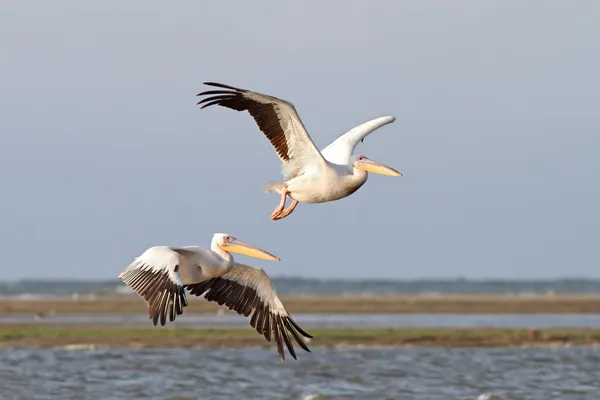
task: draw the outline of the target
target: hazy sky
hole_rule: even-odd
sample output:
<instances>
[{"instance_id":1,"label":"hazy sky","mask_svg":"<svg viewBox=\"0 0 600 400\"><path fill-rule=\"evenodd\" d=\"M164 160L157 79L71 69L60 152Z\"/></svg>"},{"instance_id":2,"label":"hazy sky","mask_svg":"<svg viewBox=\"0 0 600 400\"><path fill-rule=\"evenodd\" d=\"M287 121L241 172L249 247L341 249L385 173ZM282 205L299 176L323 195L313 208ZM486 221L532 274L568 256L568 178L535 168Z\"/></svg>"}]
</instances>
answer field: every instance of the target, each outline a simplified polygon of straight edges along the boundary
<instances>
[{"instance_id":1,"label":"hazy sky","mask_svg":"<svg viewBox=\"0 0 600 400\"><path fill-rule=\"evenodd\" d=\"M437 277L600 277L600 1L303 1L204 2L192 1L2 1L0 20L0 238L2 279L33 278L112 278L147 247L160 244L208 246L213 232L226 232L282 257L281 264L238 257L277 276L394 278ZM195 104L203 81L217 81L281 97L293 102L320 149L353 126L376 117L393 114L398 120L370 135L356 151L404 172L403 179L373 175L354 196L329 204L300 204L291 216L276 223L267 219L280 198L263 193L263 183L280 179L278 158L249 115L215 107L199 111Z\"/></svg>"}]
</instances>

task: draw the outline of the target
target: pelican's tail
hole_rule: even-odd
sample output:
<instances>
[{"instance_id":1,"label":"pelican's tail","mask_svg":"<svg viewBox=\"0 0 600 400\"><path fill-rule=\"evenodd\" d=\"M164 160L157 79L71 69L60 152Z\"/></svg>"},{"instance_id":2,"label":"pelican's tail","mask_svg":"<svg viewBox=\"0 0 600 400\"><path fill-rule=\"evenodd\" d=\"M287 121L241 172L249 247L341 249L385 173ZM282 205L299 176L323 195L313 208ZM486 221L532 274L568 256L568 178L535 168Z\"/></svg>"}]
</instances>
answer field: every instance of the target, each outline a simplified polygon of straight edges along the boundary
<instances>
[{"instance_id":1,"label":"pelican's tail","mask_svg":"<svg viewBox=\"0 0 600 400\"><path fill-rule=\"evenodd\" d=\"M265 193L269 194L271 193L275 193L282 194L283 190L285 187L285 183L277 182L268 182L265 186Z\"/></svg>"}]
</instances>

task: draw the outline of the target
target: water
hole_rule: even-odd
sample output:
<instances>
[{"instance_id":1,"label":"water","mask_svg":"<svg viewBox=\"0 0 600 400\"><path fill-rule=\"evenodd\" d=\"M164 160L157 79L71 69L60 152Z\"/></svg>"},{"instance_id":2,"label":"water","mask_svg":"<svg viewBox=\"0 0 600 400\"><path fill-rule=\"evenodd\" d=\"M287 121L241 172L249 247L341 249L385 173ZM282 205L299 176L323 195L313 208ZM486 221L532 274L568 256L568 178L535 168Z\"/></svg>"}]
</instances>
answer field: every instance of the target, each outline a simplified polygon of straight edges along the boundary
<instances>
[{"instance_id":1,"label":"water","mask_svg":"<svg viewBox=\"0 0 600 400\"><path fill-rule=\"evenodd\" d=\"M347 293L358 294L394 294L417 295L464 294L544 294L548 293L563 294L600 293L600 280L596 279L515 280L482 280L452 279L376 280L369 279L358 280L286 278L274 276L273 280L279 294L342 294ZM91 295L98 296L132 293L124 284L116 278L104 281L61 281L27 280L12 282L0 282L0 297L37 298L41 297L85 296Z\"/></svg>"},{"instance_id":2,"label":"water","mask_svg":"<svg viewBox=\"0 0 600 400\"><path fill-rule=\"evenodd\" d=\"M369 328L424 328L429 327L474 328L490 327L503 328L544 328L579 327L600 328L600 315L595 314L436 314L293 314L294 320L307 329L316 328L320 329ZM141 328L151 328L147 314L76 314L54 315L38 320L34 320L31 314L10 314L0 316L0 327L2 323L55 324L80 324L84 323L99 324L118 324L122 326ZM242 318L235 313L221 314L184 314L178 317L176 321L168 326L182 328L225 329L241 328L248 329L249 322L247 318Z\"/></svg>"},{"instance_id":3,"label":"water","mask_svg":"<svg viewBox=\"0 0 600 400\"><path fill-rule=\"evenodd\" d=\"M201 399L366 399L451 400L475 400L490 392L504 400L578 400L597 399L600 392L600 350L588 347L472 349L416 348L382 348L363 348L314 349L313 353L302 354L299 360L282 363L271 349L128 349L67 350L63 349L0 349L0 399L28 400L43 399L161 399L180 400Z\"/></svg>"}]
</instances>

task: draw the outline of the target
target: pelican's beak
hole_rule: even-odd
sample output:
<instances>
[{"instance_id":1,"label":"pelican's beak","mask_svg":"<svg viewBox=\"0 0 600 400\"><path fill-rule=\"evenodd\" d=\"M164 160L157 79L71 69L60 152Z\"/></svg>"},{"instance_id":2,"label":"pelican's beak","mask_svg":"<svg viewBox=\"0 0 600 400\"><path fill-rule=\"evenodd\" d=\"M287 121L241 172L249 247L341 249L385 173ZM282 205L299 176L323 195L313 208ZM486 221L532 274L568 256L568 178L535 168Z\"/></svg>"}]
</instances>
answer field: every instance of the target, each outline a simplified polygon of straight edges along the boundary
<instances>
[{"instance_id":1,"label":"pelican's beak","mask_svg":"<svg viewBox=\"0 0 600 400\"><path fill-rule=\"evenodd\" d=\"M237 239L231 241L226 243L222 246L224 250L256 258L273 261L280 261L280 258L273 255L261 249L254 246L241 241Z\"/></svg>"},{"instance_id":2,"label":"pelican's beak","mask_svg":"<svg viewBox=\"0 0 600 400\"><path fill-rule=\"evenodd\" d=\"M403 176L401 173L392 168L364 157L362 159L358 160L355 165L358 168L370 172L390 176Z\"/></svg>"}]
</instances>

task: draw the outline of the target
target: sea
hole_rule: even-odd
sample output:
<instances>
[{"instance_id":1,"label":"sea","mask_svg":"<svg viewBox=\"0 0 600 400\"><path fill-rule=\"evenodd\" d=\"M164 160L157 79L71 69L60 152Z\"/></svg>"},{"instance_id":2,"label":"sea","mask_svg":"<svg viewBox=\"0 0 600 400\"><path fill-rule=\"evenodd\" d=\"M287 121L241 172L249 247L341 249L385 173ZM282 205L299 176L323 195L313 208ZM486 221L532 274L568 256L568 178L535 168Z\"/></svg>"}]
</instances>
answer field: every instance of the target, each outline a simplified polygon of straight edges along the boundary
<instances>
[{"instance_id":1,"label":"sea","mask_svg":"<svg viewBox=\"0 0 600 400\"><path fill-rule=\"evenodd\" d=\"M0 400L152 399L177 400L216 399L258 399L315 400L338 399L477 400L594 400L600 399L600 349L589 347L497 348L435 348L339 347L318 349L300 355L298 361L281 362L271 349L248 348L242 349L110 349L94 348L0 349Z\"/></svg>"},{"instance_id":2,"label":"sea","mask_svg":"<svg viewBox=\"0 0 600 400\"><path fill-rule=\"evenodd\" d=\"M518 295L541 294L600 294L600 279L586 279L582 278L543 280L475 280L459 278L455 279L373 280L312 279L292 277L272 277L279 295L349 294L372 295L397 294L431 296L449 294L497 294ZM100 281L38 280L23 280L11 282L0 282L0 297L34 298L39 297L107 296L132 293L126 286L116 279Z\"/></svg>"},{"instance_id":3,"label":"sea","mask_svg":"<svg viewBox=\"0 0 600 400\"><path fill-rule=\"evenodd\" d=\"M37 349L0 346L0 400L74 399L160 399L164 400L229 399L265 399L310 400L343 399L475 400L600 400L600 347L559 345L543 347L472 348L339 346L313 348L310 353L301 352L296 360L281 361L272 347L222 348L203 348L200 342L197 348L104 348L91 345L52 347ZM591 294L600 292L600 280L578 279L515 281L507 280L456 280L356 281L273 278L279 294L311 295L316 294L364 295L397 294L436 296L447 294ZM600 327L600 315L553 314L545 315L322 315L300 314L294 319L306 328L447 326L452 327L559 327L563 326ZM56 281L25 280L0 284L0 297L22 300L51 297L90 298L133 294L119 281ZM127 323L150 328L146 314L134 315L58 315L36 321L29 315L0 315L0 323L28 322L33 324L58 323L73 327L86 322ZM214 328L219 327L248 329L248 320L232 315L184 315L178 318L178 327Z\"/></svg>"}]
</instances>

